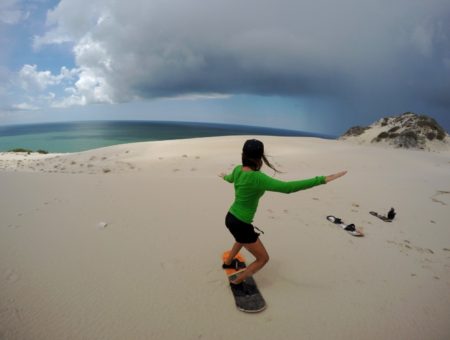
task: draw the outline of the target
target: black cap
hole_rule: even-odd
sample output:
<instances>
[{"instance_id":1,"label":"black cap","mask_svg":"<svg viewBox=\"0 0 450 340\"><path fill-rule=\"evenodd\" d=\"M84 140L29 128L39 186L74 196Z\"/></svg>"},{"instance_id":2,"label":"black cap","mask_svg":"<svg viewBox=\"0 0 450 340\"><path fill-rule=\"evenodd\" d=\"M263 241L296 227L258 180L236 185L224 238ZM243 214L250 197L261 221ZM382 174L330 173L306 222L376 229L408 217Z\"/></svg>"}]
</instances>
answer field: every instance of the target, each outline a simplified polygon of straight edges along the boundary
<instances>
[{"instance_id":1,"label":"black cap","mask_svg":"<svg viewBox=\"0 0 450 340\"><path fill-rule=\"evenodd\" d=\"M251 158L256 158L258 159L262 157L264 153L264 146L262 142L258 140L254 139L250 139L245 142L243 148L243 153L247 156Z\"/></svg>"}]
</instances>

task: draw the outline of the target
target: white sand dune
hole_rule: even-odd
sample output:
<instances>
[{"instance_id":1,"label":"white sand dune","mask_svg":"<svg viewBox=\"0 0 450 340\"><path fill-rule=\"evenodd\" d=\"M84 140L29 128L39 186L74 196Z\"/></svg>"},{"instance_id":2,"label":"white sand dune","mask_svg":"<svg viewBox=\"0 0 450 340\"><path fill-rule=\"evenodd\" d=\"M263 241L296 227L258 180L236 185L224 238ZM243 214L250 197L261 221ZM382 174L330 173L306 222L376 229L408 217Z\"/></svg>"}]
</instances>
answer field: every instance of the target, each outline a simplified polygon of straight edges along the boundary
<instances>
[{"instance_id":1,"label":"white sand dune","mask_svg":"<svg viewBox=\"0 0 450 340\"><path fill-rule=\"evenodd\" d=\"M347 176L332 183L289 195L267 192L261 201L254 223L266 232L261 238L271 257L267 266L254 276L269 306L263 313L251 315L237 311L221 265L221 253L232 245L233 239L224 226L224 217L233 199L233 187L216 175L223 171L229 171L240 162L241 147L247 136L236 136L129 144L70 154L17 156L0 153L0 339L356 339L450 339L450 151L432 152L398 150L310 138L261 137L272 160L284 173L276 177L286 180L307 178L348 169ZM330 213L365 230L365 238L355 238L325 219ZM385 214L392 205L399 215L392 223L386 223L370 215L371 209Z\"/></svg>"}]
</instances>

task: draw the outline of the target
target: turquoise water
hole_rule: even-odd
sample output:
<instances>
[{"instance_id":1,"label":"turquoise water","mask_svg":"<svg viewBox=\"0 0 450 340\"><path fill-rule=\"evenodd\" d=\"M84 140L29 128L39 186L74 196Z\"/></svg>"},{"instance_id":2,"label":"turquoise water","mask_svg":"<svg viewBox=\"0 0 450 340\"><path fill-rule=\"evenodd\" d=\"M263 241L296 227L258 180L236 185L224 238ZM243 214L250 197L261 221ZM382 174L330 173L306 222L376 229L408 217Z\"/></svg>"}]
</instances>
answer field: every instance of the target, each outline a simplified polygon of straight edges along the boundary
<instances>
[{"instance_id":1,"label":"turquoise water","mask_svg":"<svg viewBox=\"0 0 450 340\"><path fill-rule=\"evenodd\" d=\"M45 150L49 152L75 152L119 144L149 141L233 135L263 135L286 136L305 136L327 138L334 138L334 137L298 131L249 126L203 123L181 122L139 121L91 121L85 122L51 123L4 126L0 126L0 151L7 151L17 148L22 148L34 150Z\"/></svg>"}]
</instances>

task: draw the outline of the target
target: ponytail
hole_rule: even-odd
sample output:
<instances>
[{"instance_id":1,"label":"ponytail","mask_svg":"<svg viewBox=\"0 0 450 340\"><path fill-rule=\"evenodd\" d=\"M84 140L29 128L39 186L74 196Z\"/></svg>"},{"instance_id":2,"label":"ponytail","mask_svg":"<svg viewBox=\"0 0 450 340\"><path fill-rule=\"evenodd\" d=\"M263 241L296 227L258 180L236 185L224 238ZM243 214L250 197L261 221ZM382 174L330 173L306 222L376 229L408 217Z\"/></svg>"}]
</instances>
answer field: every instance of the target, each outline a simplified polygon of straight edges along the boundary
<instances>
[{"instance_id":1,"label":"ponytail","mask_svg":"<svg viewBox=\"0 0 450 340\"><path fill-rule=\"evenodd\" d=\"M282 172L275 168L268 160L265 154L261 155L261 158L257 159L252 157L248 157L244 152L242 155L242 165L250 167L252 170L256 171L260 170L261 167L263 162L270 168L276 172L274 173L282 173Z\"/></svg>"},{"instance_id":2,"label":"ponytail","mask_svg":"<svg viewBox=\"0 0 450 340\"><path fill-rule=\"evenodd\" d=\"M281 171L280 171L273 166L267 159L265 155L263 153L262 158L262 159L266 165L270 168L276 172L274 173L281 173Z\"/></svg>"}]
</instances>

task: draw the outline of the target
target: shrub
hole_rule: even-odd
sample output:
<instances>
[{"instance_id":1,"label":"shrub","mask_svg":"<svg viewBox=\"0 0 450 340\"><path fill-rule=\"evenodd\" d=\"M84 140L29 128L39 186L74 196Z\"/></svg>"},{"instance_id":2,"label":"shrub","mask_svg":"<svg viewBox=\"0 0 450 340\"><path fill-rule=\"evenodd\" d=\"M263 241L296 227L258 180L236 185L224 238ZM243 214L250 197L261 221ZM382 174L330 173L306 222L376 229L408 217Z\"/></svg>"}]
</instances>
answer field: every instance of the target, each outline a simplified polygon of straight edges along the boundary
<instances>
[{"instance_id":1,"label":"shrub","mask_svg":"<svg viewBox=\"0 0 450 340\"><path fill-rule=\"evenodd\" d=\"M344 135L345 136L358 136L364 133L370 127L353 126L355 127L351 127Z\"/></svg>"},{"instance_id":2,"label":"shrub","mask_svg":"<svg viewBox=\"0 0 450 340\"><path fill-rule=\"evenodd\" d=\"M400 134L400 136L410 139L418 140L418 136L417 136L416 132L408 130Z\"/></svg>"},{"instance_id":3,"label":"shrub","mask_svg":"<svg viewBox=\"0 0 450 340\"><path fill-rule=\"evenodd\" d=\"M16 148L8 151L11 152L24 153L28 153L28 154L32 152L32 150L21 148Z\"/></svg>"},{"instance_id":4,"label":"shrub","mask_svg":"<svg viewBox=\"0 0 450 340\"><path fill-rule=\"evenodd\" d=\"M389 138L392 139L393 139L399 136L399 133L389 133Z\"/></svg>"},{"instance_id":5,"label":"shrub","mask_svg":"<svg viewBox=\"0 0 450 340\"><path fill-rule=\"evenodd\" d=\"M430 117L425 116L421 115L423 116L419 116L419 119L417 123L418 126L424 128L428 128L436 132L439 140L441 140L446 137L445 136L445 131L436 121L436 120Z\"/></svg>"},{"instance_id":6,"label":"shrub","mask_svg":"<svg viewBox=\"0 0 450 340\"><path fill-rule=\"evenodd\" d=\"M417 120L417 125L421 127L427 127L432 129L433 130L439 130L440 128L436 121L433 119L428 117L422 116L421 115L418 121Z\"/></svg>"},{"instance_id":7,"label":"shrub","mask_svg":"<svg viewBox=\"0 0 450 340\"><path fill-rule=\"evenodd\" d=\"M395 126L388 130L389 133L392 133L396 131L400 128L399 126Z\"/></svg>"},{"instance_id":8,"label":"shrub","mask_svg":"<svg viewBox=\"0 0 450 340\"><path fill-rule=\"evenodd\" d=\"M444 139L446 135L447 134L443 131L439 131L437 135L437 139L441 141L444 140Z\"/></svg>"},{"instance_id":9,"label":"shrub","mask_svg":"<svg viewBox=\"0 0 450 340\"><path fill-rule=\"evenodd\" d=\"M43 154L48 154L48 151L44 150L37 150L38 153Z\"/></svg>"},{"instance_id":10,"label":"shrub","mask_svg":"<svg viewBox=\"0 0 450 340\"><path fill-rule=\"evenodd\" d=\"M397 144L399 147L410 148L414 148L418 146L418 137L416 133L414 131L408 130L409 131L405 131L398 136L397 139Z\"/></svg>"},{"instance_id":11,"label":"shrub","mask_svg":"<svg viewBox=\"0 0 450 340\"><path fill-rule=\"evenodd\" d=\"M427 139L431 141L435 139L434 138L436 137L436 134L433 132L428 132L426 135Z\"/></svg>"}]
</instances>

